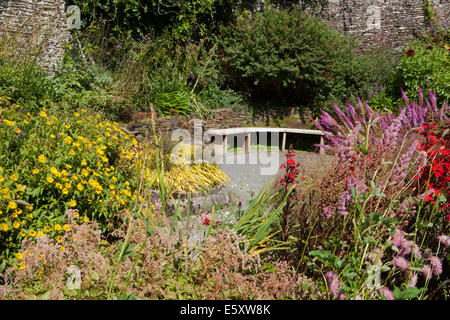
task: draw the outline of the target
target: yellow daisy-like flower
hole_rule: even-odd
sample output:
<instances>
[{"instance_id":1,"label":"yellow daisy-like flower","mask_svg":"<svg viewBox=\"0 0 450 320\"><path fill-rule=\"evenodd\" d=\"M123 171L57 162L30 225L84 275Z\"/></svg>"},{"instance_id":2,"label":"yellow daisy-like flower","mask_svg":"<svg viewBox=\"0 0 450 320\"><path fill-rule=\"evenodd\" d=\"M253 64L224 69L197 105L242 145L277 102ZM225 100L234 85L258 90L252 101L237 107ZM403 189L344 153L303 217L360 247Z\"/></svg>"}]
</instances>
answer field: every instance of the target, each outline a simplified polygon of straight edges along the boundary
<instances>
[{"instance_id":1,"label":"yellow daisy-like flower","mask_svg":"<svg viewBox=\"0 0 450 320\"><path fill-rule=\"evenodd\" d=\"M13 226L16 230L17 229L21 226L21 223L17 220L15 220L13 224Z\"/></svg>"},{"instance_id":2,"label":"yellow daisy-like flower","mask_svg":"<svg viewBox=\"0 0 450 320\"><path fill-rule=\"evenodd\" d=\"M36 231L32 230L29 232L29 235L33 237L37 235Z\"/></svg>"},{"instance_id":3,"label":"yellow daisy-like flower","mask_svg":"<svg viewBox=\"0 0 450 320\"><path fill-rule=\"evenodd\" d=\"M16 183L18 180L18 178L16 174L15 173L10 176L11 180L15 181Z\"/></svg>"},{"instance_id":4,"label":"yellow daisy-like flower","mask_svg":"<svg viewBox=\"0 0 450 320\"><path fill-rule=\"evenodd\" d=\"M49 233L50 231L51 233L52 229L50 226L45 226L44 228L45 232Z\"/></svg>"},{"instance_id":5,"label":"yellow daisy-like flower","mask_svg":"<svg viewBox=\"0 0 450 320\"><path fill-rule=\"evenodd\" d=\"M16 209L17 207L17 203L12 201L8 202L8 208L11 209Z\"/></svg>"},{"instance_id":6,"label":"yellow daisy-like flower","mask_svg":"<svg viewBox=\"0 0 450 320\"><path fill-rule=\"evenodd\" d=\"M63 185L61 183L57 183L55 184L56 188L61 189L63 188Z\"/></svg>"},{"instance_id":7,"label":"yellow daisy-like flower","mask_svg":"<svg viewBox=\"0 0 450 320\"><path fill-rule=\"evenodd\" d=\"M88 163L84 160L81 161L81 166L86 166L87 164Z\"/></svg>"},{"instance_id":8,"label":"yellow daisy-like flower","mask_svg":"<svg viewBox=\"0 0 450 320\"><path fill-rule=\"evenodd\" d=\"M57 242L60 243L62 242L63 238L62 236L58 236L56 239Z\"/></svg>"},{"instance_id":9,"label":"yellow daisy-like flower","mask_svg":"<svg viewBox=\"0 0 450 320\"><path fill-rule=\"evenodd\" d=\"M76 153L72 148L69 152L69 155L73 156L77 154Z\"/></svg>"},{"instance_id":10,"label":"yellow daisy-like flower","mask_svg":"<svg viewBox=\"0 0 450 320\"><path fill-rule=\"evenodd\" d=\"M63 246L61 246L59 250L61 251L65 251L65 247Z\"/></svg>"},{"instance_id":11,"label":"yellow daisy-like flower","mask_svg":"<svg viewBox=\"0 0 450 320\"><path fill-rule=\"evenodd\" d=\"M21 133L21 129L20 128L16 128L15 131L18 135L19 134Z\"/></svg>"},{"instance_id":12,"label":"yellow daisy-like flower","mask_svg":"<svg viewBox=\"0 0 450 320\"><path fill-rule=\"evenodd\" d=\"M65 224L63 227L64 231L67 231L65 232L70 231L71 227L69 225Z\"/></svg>"},{"instance_id":13,"label":"yellow daisy-like flower","mask_svg":"<svg viewBox=\"0 0 450 320\"><path fill-rule=\"evenodd\" d=\"M47 114L43 111L42 110L39 114L39 116L46 118L47 116Z\"/></svg>"},{"instance_id":14,"label":"yellow daisy-like flower","mask_svg":"<svg viewBox=\"0 0 450 320\"><path fill-rule=\"evenodd\" d=\"M54 134L50 134L50 138L53 139L57 138L56 137Z\"/></svg>"},{"instance_id":15,"label":"yellow daisy-like flower","mask_svg":"<svg viewBox=\"0 0 450 320\"><path fill-rule=\"evenodd\" d=\"M77 189L80 191L82 191L84 188L82 184L78 183L77 185Z\"/></svg>"},{"instance_id":16,"label":"yellow daisy-like flower","mask_svg":"<svg viewBox=\"0 0 450 320\"><path fill-rule=\"evenodd\" d=\"M42 231L38 231L37 234L37 236L44 236L45 235Z\"/></svg>"},{"instance_id":17,"label":"yellow daisy-like flower","mask_svg":"<svg viewBox=\"0 0 450 320\"><path fill-rule=\"evenodd\" d=\"M41 163L45 163L46 161L46 157L44 155L40 155L39 157L38 155L38 161Z\"/></svg>"},{"instance_id":18,"label":"yellow daisy-like flower","mask_svg":"<svg viewBox=\"0 0 450 320\"><path fill-rule=\"evenodd\" d=\"M87 223L89 222L89 218L86 216L84 216L83 219L84 222Z\"/></svg>"},{"instance_id":19,"label":"yellow daisy-like flower","mask_svg":"<svg viewBox=\"0 0 450 320\"><path fill-rule=\"evenodd\" d=\"M17 254L15 255L18 260L22 260L23 258L23 254L21 252L17 252L19 253L15 253Z\"/></svg>"},{"instance_id":20,"label":"yellow daisy-like flower","mask_svg":"<svg viewBox=\"0 0 450 320\"><path fill-rule=\"evenodd\" d=\"M79 117L81 115L77 112L75 112L74 115L75 117Z\"/></svg>"},{"instance_id":21,"label":"yellow daisy-like flower","mask_svg":"<svg viewBox=\"0 0 450 320\"><path fill-rule=\"evenodd\" d=\"M60 231L62 228L60 224L56 224L54 227L54 228L56 231Z\"/></svg>"},{"instance_id":22,"label":"yellow daisy-like flower","mask_svg":"<svg viewBox=\"0 0 450 320\"><path fill-rule=\"evenodd\" d=\"M33 206L26 206L25 208L28 210L33 210Z\"/></svg>"},{"instance_id":23,"label":"yellow daisy-like flower","mask_svg":"<svg viewBox=\"0 0 450 320\"><path fill-rule=\"evenodd\" d=\"M20 192L24 192L26 188L26 187L20 184L19 184L15 187L17 187L17 191Z\"/></svg>"},{"instance_id":24,"label":"yellow daisy-like flower","mask_svg":"<svg viewBox=\"0 0 450 320\"><path fill-rule=\"evenodd\" d=\"M47 175L46 181L49 183L53 183L54 181L54 179L52 177L48 176Z\"/></svg>"},{"instance_id":25,"label":"yellow daisy-like flower","mask_svg":"<svg viewBox=\"0 0 450 320\"><path fill-rule=\"evenodd\" d=\"M34 168L32 172L33 174L37 174L41 171L40 170L36 168L35 169Z\"/></svg>"},{"instance_id":26,"label":"yellow daisy-like flower","mask_svg":"<svg viewBox=\"0 0 450 320\"><path fill-rule=\"evenodd\" d=\"M25 118L23 122L26 124L29 124L29 120L28 122Z\"/></svg>"},{"instance_id":27,"label":"yellow daisy-like flower","mask_svg":"<svg viewBox=\"0 0 450 320\"><path fill-rule=\"evenodd\" d=\"M3 119L3 121L7 126L14 127L15 123L12 121L6 120L8 119Z\"/></svg>"},{"instance_id":28,"label":"yellow daisy-like flower","mask_svg":"<svg viewBox=\"0 0 450 320\"><path fill-rule=\"evenodd\" d=\"M70 207L75 207L77 204L76 200L72 199L69 201L69 202Z\"/></svg>"},{"instance_id":29,"label":"yellow daisy-like flower","mask_svg":"<svg viewBox=\"0 0 450 320\"><path fill-rule=\"evenodd\" d=\"M25 263L21 262L20 261L19 268L20 270L24 270L26 267Z\"/></svg>"},{"instance_id":30,"label":"yellow daisy-like flower","mask_svg":"<svg viewBox=\"0 0 450 320\"><path fill-rule=\"evenodd\" d=\"M21 237L25 237L26 233L24 231L20 231L20 233L19 233Z\"/></svg>"},{"instance_id":31,"label":"yellow daisy-like flower","mask_svg":"<svg viewBox=\"0 0 450 320\"><path fill-rule=\"evenodd\" d=\"M72 167L71 165L67 164L66 163L66 168L70 170Z\"/></svg>"},{"instance_id":32,"label":"yellow daisy-like flower","mask_svg":"<svg viewBox=\"0 0 450 320\"><path fill-rule=\"evenodd\" d=\"M28 217L31 219L33 218L33 214L31 213L27 215L29 216Z\"/></svg>"},{"instance_id":33,"label":"yellow daisy-like flower","mask_svg":"<svg viewBox=\"0 0 450 320\"><path fill-rule=\"evenodd\" d=\"M7 232L9 229L9 227L6 223L2 223L0 226L0 230L4 232Z\"/></svg>"},{"instance_id":34,"label":"yellow daisy-like flower","mask_svg":"<svg viewBox=\"0 0 450 320\"><path fill-rule=\"evenodd\" d=\"M73 216L77 218L79 217L79 214L76 210L74 213L73 211Z\"/></svg>"},{"instance_id":35,"label":"yellow daisy-like flower","mask_svg":"<svg viewBox=\"0 0 450 320\"><path fill-rule=\"evenodd\" d=\"M0 209L0 215L4 214L3 213L2 209L1 211Z\"/></svg>"},{"instance_id":36,"label":"yellow daisy-like flower","mask_svg":"<svg viewBox=\"0 0 450 320\"><path fill-rule=\"evenodd\" d=\"M66 195L70 192L69 191L67 188L64 188L62 191L63 194Z\"/></svg>"}]
</instances>

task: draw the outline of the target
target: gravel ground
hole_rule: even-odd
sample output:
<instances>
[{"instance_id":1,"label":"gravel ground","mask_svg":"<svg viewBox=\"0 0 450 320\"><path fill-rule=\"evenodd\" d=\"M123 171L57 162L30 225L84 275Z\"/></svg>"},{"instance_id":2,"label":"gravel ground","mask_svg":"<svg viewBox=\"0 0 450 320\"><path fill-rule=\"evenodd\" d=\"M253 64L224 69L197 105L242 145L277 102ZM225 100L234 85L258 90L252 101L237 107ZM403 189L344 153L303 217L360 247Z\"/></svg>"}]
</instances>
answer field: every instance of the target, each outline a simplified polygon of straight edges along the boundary
<instances>
[{"instance_id":1,"label":"gravel ground","mask_svg":"<svg viewBox=\"0 0 450 320\"><path fill-rule=\"evenodd\" d=\"M242 152L228 154L223 164L218 164L229 177L231 181L229 187L237 202L241 201L244 208L246 207L246 202L256 196L265 184L270 181L278 181L279 177L283 174L283 170L279 170L280 165L287 160L284 152L274 151L269 152L263 151L259 153L256 151L250 151L248 155ZM333 156L327 155L320 155L316 153L298 151L294 158L296 162L300 162L303 174L313 177L319 177L324 175L326 171L332 164Z\"/></svg>"}]
</instances>

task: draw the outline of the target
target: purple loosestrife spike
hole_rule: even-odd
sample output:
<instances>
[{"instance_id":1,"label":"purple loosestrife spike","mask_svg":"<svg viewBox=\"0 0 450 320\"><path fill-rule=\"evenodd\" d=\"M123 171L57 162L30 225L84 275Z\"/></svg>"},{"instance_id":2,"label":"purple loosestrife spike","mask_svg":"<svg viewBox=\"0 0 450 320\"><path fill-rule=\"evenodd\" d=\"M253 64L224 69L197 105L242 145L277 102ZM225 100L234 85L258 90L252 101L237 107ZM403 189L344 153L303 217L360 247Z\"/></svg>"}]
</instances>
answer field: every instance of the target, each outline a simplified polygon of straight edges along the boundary
<instances>
[{"instance_id":1,"label":"purple loosestrife spike","mask_svg":"<svg viewBox=\"0 0 450 320\"><path fill-rule=\"evenodd\" d=\"M328 206L324 208L322 214L322 216L328 219L332 217L331 210L331 206Z\"/></svg>"},{"instance_id":2,"label":"purple loosestrife spike","mask_svg":"<svg viewBox=\"0 0 450 320\"><path fill-rule=\"evenodd\" d=\"M419 87L418 92L419 99L419 103L422 107L424 105L424 101L422 88Z\"/></svg>"},{"instance_id":3,"label":"purple loosestrife spike","mask_svg":"<svg viewBox=\"0 0 450 320\"><path fill-rule=\"evenodd\" d=\"M430 259L430 263L433 269L433 274L436 276L440 275L442 272L442 264L439 258L440 257L434 256L433 255Z\"/></svg>"},{"instance_id":4,"label":"purple loosestrife spike","mask_svg":"<svg viewBox=\"0 0 450 320\"><path fill-rule=\"evenodd\" d=\"M403 270L405 270L410 266L410 262L405 259L404 257L396 256L393 260L393 266L397 267Z\"/></svg>"},{"instance_id":5,"label":"purple loosestrife spike","mask_svg":"<svg viewBox=\"0 0 450 320\"><path fill-rule=\"evenodd\" d=\"M409 100L406 94L402 88L401 91L402 97L406 105L409 105Z\"/></svg>"},{"instance_id":6,"label":"purple loosestrife spike","mask_svg":"<svg viewBox=\"0 0 450 320\"><path fill-rule=\"evenodd\" d=\"M429 265L424 265L422 269L422 273L426 280L431 279L432 275L431 269Z\"/></svg>"},{"instance_id":7,"label":"purple loosestrife spike","mask_svg":"<svg viewBox=\"0 0 450 320\"><path fill-rule=\"evenodd\" d=\"M390 289L384 286L383 286L380 288L381 292L382 296L383 296L388 300L395 300L395 298L392 293Z\"/></svg>"},{"instance_id":8,"label":"purple loosestrife spike","mask_svg":"<svg viewBox=\"0 0 450 320\"><path fill-rule=\"evenodd\" d=\"M335 298L337 298L339 294L339 280L337 274L331 271L330 271L326 273L326 277L327 279L328 285L331 295Z\"/></svg>"},{"instance_id":9,"label":"purple loosestrife spike","mask_svg":"<svg viewBox=\"0 0 450 320\"><path fill-rule=\"evenodd\" d=\"M438 238L441 243L445 246L447 247L450 246L450 237L446 235L440 235Z\"/></svg>"},{"instance_id":10,"label":"purple loosestrife spike","mask_svg":"<svg viewBox=\"0 0 450 320\"><path fill-rule=\"evenodd\" d=\"M410 276L410 278L409 282L408 287L415 287L417 283L417 274L413 272L412 272Z\"/></svg>"},{"instance_id":11,"label":"purple loosestrife spike","mask_svg":"<svg viewBox=\"0 0 450 320\"><path fill-rule=\"evenodd\" d=\"M335 112L339 118L343 123L347 125L347 126L350 130L354 129L354 126L350 119L346 116L344 112L335 104L334 103L334 108Z\"/></svg>"},{"instance_id":12,"label":"purple loosestrife spike","mask_svg":"<svg viewBox=\"0 0 450 320\"><path fill-rule=\"evenodd\" d=\"M411 159L413 154L417 148L419 141L415 140L406 153L403 154L398 162L395 167L392 176L392 180L396 182L400 182L401 181L406 177Z\"/></svg>"}]
</instances>

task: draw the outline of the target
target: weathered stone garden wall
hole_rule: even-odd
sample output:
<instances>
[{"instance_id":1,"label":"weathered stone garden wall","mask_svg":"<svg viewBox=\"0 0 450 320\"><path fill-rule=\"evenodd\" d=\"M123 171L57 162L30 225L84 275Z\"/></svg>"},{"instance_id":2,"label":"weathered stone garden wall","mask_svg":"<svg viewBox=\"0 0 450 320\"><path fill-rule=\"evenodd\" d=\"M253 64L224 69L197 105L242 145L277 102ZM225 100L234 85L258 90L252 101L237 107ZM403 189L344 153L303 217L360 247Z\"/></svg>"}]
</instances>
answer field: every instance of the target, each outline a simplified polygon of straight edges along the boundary
<instances>
[{"instance_id":1,"label":"weathered stone garden wall","mask_svg":"<svg viewBox=\"0 0 450 320\"><path fill-rule=\"evenodd\" d=\"M364 44L368 45L373 44L375 40L380 38L392 41L395 47L400 47L416 35L420 34L425 26L424 8L423 8L424 0L328 0L328 6L323 12L323 17L331 23L336 29L349 34L354 34L363 35ZM450 14L450 0L431 0L430 2L438 22L444 25L449 24Z\"/></svg>"},{"instance_id":2,"label":"weathered stone garden wall","mask_svg":"<svg viewBox=\"0 0 450 320\"><path fill-rule=\"evenodd\" d=\"M322 12L324 19L329 21L336 29L344 32L363 35L365 45L375 44L374 39L381 37L392 41L395 47L399 47L419 33L425 25L423 5L424 0L328 0L328 5ZM0 42L6 38L13 48L22 48L16 53L27 52L31 46L39 53L39 63L46 68L53 68L59 60L63 51L64 42L70 38L64 0L0 0ZM444 25L448 24L450 19L450 0L430 0L438 21ZM254 10L263 10L265 0L257 0ZM20 46L12 44L16 39Z\"/></svg>"},{"instance_id":3,"label":"weathered stone garden wall","mask_svg":"<svg viewBox=\"0 0 450 320\"><path fill-rule=\"evenodd\" d=\"M33 56L38 56L37 60L39 64L48 69L54 68L57 64L63 52L64 43L70 39L70 35L67 24L67 19L64 0L0 0L0 42L3 42L2 49L11 51L3 53L9 54Z\"/></svg>"}]
</instances>

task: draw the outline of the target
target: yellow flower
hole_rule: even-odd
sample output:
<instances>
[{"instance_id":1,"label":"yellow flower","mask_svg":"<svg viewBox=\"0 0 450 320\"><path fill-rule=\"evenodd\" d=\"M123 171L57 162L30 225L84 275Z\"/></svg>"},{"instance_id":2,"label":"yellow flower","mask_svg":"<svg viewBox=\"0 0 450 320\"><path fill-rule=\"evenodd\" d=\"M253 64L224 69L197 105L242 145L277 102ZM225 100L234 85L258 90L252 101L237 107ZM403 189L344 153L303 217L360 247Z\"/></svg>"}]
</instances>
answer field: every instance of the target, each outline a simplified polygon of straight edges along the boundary
<instances>
[{"instance_id":1,"label":"yellow flower","mask_svg":"<svg viewBox=\"0 0 450 320\"><path fill-rule=\"evenodd\" d=\"M38 231L37 235L40 236L44 236L45 235L42 231Z\"/></svg>"},{"instance_id":2,"label":"yellow flower","mask_svg":"<svg viewBox=\"0 0 450 320\"><path fill-rule=\"evenodd\" d=\"M2 223L0 226L0 230L4 232L7 232L9 229L9 227L6 223Z\"/></svg>"},{"instance_id":3,"label":"yellow flower","mask_svg":"<svg viewBox=\"0 0 450 320\"><path fill-rule=\"evenodd\" d=\"M87 164L88 163L84 160L82 160L81 163L82 166L86 166Z\"/></svg>"},{"instance_id":4,"label":"yellow flower","mask_svg":"<svg viewBox=\"0 0 450 320\"><path fill-rule=\"evenodd\" d=\"M44 229L46 233L47 231L47 233L52 231L52 228L49 226L45 226Z\"/></svg>"},{"instance_id":5,"label":"yellow flower","mask_svg":"<svg viewBox=\"0 0 450 320\"><path fill-rule=\"evenodd\" d=\"M51 177L49 176L48 175L46 179L48 183L53 183L54 181L55 180Z\"/></svg>"},{"instance_id":6,"label":"yellow flower","mask_svg":"<svg viewBox=\"0 0 450 320\"><path fill-rule=\"evenodd\" d=\"M19 252L15 255L18 260L22 260L23 256L24 255L20 252Z\"/></svg>"},{"instance_id":7,"label":"yellow flower","mask_svg":"<svg viewBox=\"0 0 450 320\"><path fill-rule=\"evenodd\" d=\"M71 227L69 225L65 224L63 227L64 230L66 231L70 231Z\"/></svg>"},{"instance_id":8,"label":"yellow flower","mask_svg":"<svg viewBox=\"0 0 450 320\"><path fill-rule=\"evenodd\" d=\"M20 261L19 268L20 270L24 270L26 266L25 263L21 262Z\"/></svg>"},{"instance_id":9,"label":"yellow flower","mask_svg":"<svg viewBox=\"0 0 450 320\"><path fill-rule=\"evenodd\" d=\"M20 184L19 184L15 187L17 187L17 191L20 192L24 192L26 188L26 187Z\"/></svg>"},{"instance_id":10,"label":"yellow flower","mask_svg":"<svg viewBox=\"0 0 450 320\"><path fill-rule=\"evenodd\" d=\"M77 218L79 217L79 214L76 210L74 213L73 211L73 216Z\"/></svg>"},{"instance_id":11,"label":"yellow flower","mask_svg":"<svg viewBox=\"0 0 450 320\"><path fill-rule=\"evenodd\" d=\"M13 126L15 125L13 121L10 121L6 119L3 120L6 125L11 127L15 127Z\"/></svg>"},{"instance_id":12,"label":"yellow flower","mask_svg":"<svg viewBox=\"0 0 450 320\"><path fill-rule=\"evenodd\" d=\"M19 134L21 133L21 129L20 128L16 128L15 131L18 135Z\"/></svg>"},{"instance_id":13,"label":"yellow flower","mask_svg":"<svg viewBox=\"0 0 450 320\"><path fill-rule=\"evenodd\" d=\"M63 187L61 183L57 183L55 184L56 188L60 189L64 188Z\"/></svg>"},{"instance_id":14,"label":"yellow flower","mask_svg":"<svg viewBox=\"0 0 450 320\"><path fill-rule=\"evenodd\" d=\"M31 213L27 215L29 216L28 217L31 219L33 218L33 214Z\"/></svg>"},{"instance_id":15,"label":"yellow flower","mask_svg":"<svg viewBox=\"0 0 450 320\"><path fill-rule=\"evenodd\" d=\"M13 224L13 226L16 230L17 229L21 226L21 223L17 220L15 220Z\"/></svg>"},{"instance_id":16,"label":"yellow flower","mask_svg":"<svg viewBox=\"0 0 450 320\"><path fill-rule=\"evenodd\" d=\"M42 110L39 114L40 116L46 118L47 116L47 114L43 111Z\"/></svg>"},{"instance_id":17,"label":"yellow flower","mask_svg":"<svg viewBox=\"0 0 450 320\"><path fill-rule=\"evenodd\" d=\"M65 251L65 247L63 246L61 246L59 250L61 251Z\"/></svg>"},{"instance_id":18,"label":"yellow flower","mask_svg":"<svg viewBox=\"0 0 450 320\"><path fill-rule=\"evenodd\" d=\"M36 168L35 169L34 168L32 172L33 174L37 174L41 171L40 170Z\"/></svg>"},{"instance_id":19,"label":"yellow flower","mask_svg":"<svg viewBox=\"0 0 450 320\"><path fill-rule=\"evenodd\" d=\"M69 201L69 202L70 207L75 207L77 204L76 200L72 199Z\"/></svg>"},{"instance_id":20,"label":"yellow flower","mask_svg":"<svg viewBox=\"0 0 450 320\"><path fill-rule=\"evenodd\" d=\"M19 233L21 237L25 237L26 233L23 231L22 231Z\"/></svg>"},{"instance_id":21,"label":"yellow flower","mask_svg":"<svg viewBox=\"0 0 450 320\"><path fill-rule=\"evenodd\" d=\"M62 191L63 194L66 195L69 193L68 189L66 188L65 187Z\"/></svg>"},{"instance_id":22,"label":"yellow flower","mask_svg":"<svg viewBox=\"0 0 450 320\"><path fill-rule=\"evenodd\" d=\"M77 185L77 189L80 191L82 191L84 188L82 184L78 183Z\"/></svg>"},{"instance_id":23,"label":"yellow flower","mask_svg":"<svg viewBox=\"0 0 450 320\"><path fill-rule=\"evenodd\" d=\"M89 218L86 216L84 216L83 219L84 222L87 223L89 222Z\"/></svg>"},{"instance_id":24,"label":"yellow flower","mask_svg":"<svg viewBox=\"0 0 450 320\"><path fill-rule=\"evenodd\" d=\"M33 237L36 236L37 232L36 234L36 231L32 230L29 232L29 235Z\"/></svg>"},{"instance_id":25,"label":"yellow flower","mask_svg":"<svg viewBox=\"0 0 450 320\"><path fill-rule=\"evenodd\" d=\"M0 183L4 181L6 179L2 176L0 176Z\"/></svg>"},{"instance_id":26,"label":"yellow flower","mask_svg":"<svg viewBox=\"0 0 450 320\"><path fill-rule=\"evenodd\" d=\"M17 203L12 201L11 200L8 204L8 208L11 209L16 209L17 207Z\"/></svg>"},{"instance_id":27,"label":"yellow flower","mask_svg":"<svg viewBox=\"0 0 450 320\"><path fill-rule=\"evenodd\" d=\"M15 181L16 183L18 180L18 178L15 173L10 176L11 180Z\"/></svg>"},{"instance_id":28,"label":"yellow flower","mask_svg":"<svg viewBox=\"0 0 450 320\"><path fill-rule=\"evenodd\" d=\"M66 168L70 170L72 167L71 165L67 164L66 163Z\"/></svg>"},{"instance_id":29,"label":"yellow flower","mask_svg":"<svg viewBox=\"0 0 450 320\"><path fill-rule=\"evenodd\" d=\"M25 118L23 122L26 124L30 124L29 123Z\"/></svg>"},{"instance_id":30,"label":"yellow flower","mask_svg":"<svg viewBox=\"0 0 450 320\"><path fill-rule=\"evenodd\" d=\"M61 243L63 239L63 237L62 236L58 236L56 239L58 243Z\"/></svg>"},{"instance_id":31,"label":"yellow flower","mask_svg":"<svg viewBox=\"0 0 450 320\"><path fill-rule=\"evenodd\" d=\"M56 224L54 227L54 228L56 231L60 231L62 228L60 224Z\"/></svg>"},{"instance_id":32,"label":"yellow flower","mask_svg":"<svg viewBox=\"0 0 450 320\"><path fill-rule=\"evenodd\" d=\"M33 210L33 206L26 206L25 208L28 210Z\"/></svg>"},{"instance_id":33,"label":"yellow flower","mask_svg":"<svg viewBox=\"0 0 450 320\"><path fill-rule=\"evenodd\" d=\"M55 139L56 136L54 134L50 134L50 138L53 139Z\"/></svg>"},{"instance_id":34,"label":"yellow flower","mask_svg":"<svg viewBox=\"0 0 450 320\"><path fill-rule=\"evenodd\" d=\"M38 155L38 161L41 163L45 163L46 161L46 157L44 155L40 155L39 157Z\"/></svg>"},{"instance_id":35,"label":"yellow flower","mask_svg":"<svg viewBox=\"0 0 450 320\"><path fill-rule=\"evenodd\" d=\"M76 153L72 148L69 152L69 155L74 156Z\"/></svg>"},{"instance_id":36,"label":"yellow flower","mask_svg":"<svg viewBox=\"0 0 450 320\"><path fill-rule=\"evenodd\" d=\"M74 113L75 117L79 117L81 115L77 112Z\"/></svg>"}]
</instances>

